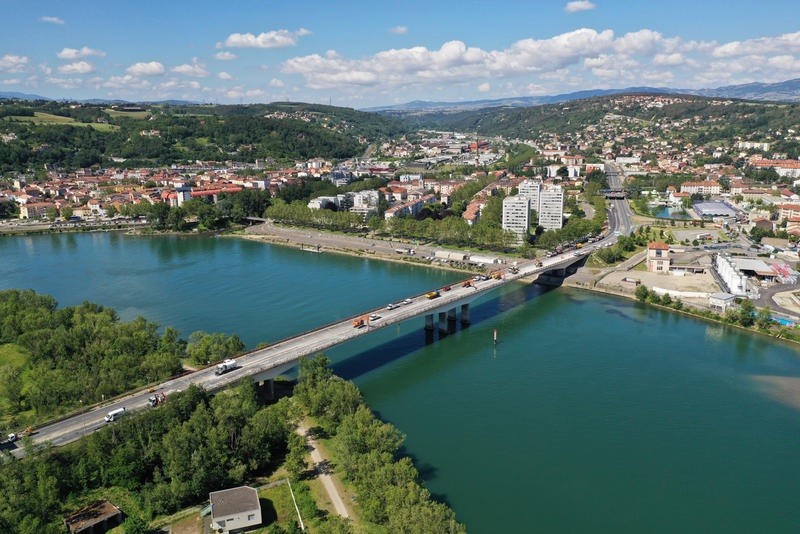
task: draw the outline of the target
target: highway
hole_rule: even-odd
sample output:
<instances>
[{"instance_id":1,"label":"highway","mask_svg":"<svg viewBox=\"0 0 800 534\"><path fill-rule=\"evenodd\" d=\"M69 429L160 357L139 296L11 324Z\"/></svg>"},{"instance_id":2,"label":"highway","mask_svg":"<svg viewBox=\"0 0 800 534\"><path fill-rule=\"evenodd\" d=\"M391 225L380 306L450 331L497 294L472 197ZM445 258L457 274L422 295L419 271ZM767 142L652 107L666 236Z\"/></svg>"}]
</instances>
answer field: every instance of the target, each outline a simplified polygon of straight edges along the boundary
<instances>
[{"instance_id":1,"label":"highway","mask_svg":"<svg viewBox=\"0 0 800 534\"><path fill-rule=\"evenodd\" d=\"M614 236L614 232L618 232L622 235L628 235L636 228L631 219L632 215L630 207L626 199L610 199L608 213L610 234ZM617 165L613 163L607 162L605 170L610 188L622 188L622 183L624 179L624 175L622 169Z\"/></svg>"}]
</instances>

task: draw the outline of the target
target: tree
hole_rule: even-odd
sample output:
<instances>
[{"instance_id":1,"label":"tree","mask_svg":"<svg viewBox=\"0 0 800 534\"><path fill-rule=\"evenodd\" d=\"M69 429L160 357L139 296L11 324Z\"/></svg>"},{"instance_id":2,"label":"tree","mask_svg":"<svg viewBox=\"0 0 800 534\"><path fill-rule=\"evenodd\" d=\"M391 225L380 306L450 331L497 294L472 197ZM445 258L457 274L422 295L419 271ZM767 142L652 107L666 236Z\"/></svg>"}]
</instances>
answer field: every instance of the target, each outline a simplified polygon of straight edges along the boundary
<instances>
[{"instance_id":1,"label":"tree","mask_svg":"<svg viewBox=\"0 0 800 534\"><path fill-rule=\"evenodd\" d=\"M755 307L752 301L746 298L741 301L736 317L737 321L741 326L748 327L752 326L755 321Z\"/></svg>"},{"instance_id":2,"label":"tree","mask_svg":"<svg viewBox=\"0 0 800 534\"><path fill-rule=\"evenodd\" d=\"M650 294L650 293L646 286L640 284L636 287L635 294L638 301L643 303L646 302Z\"/></svg>"},{"instance_id":3,"label":"tree","mask_svg":"<svg viewBox=\"0 0 800 534\"><path fill-rule=\"evenodd\" d=\"M61 215L62 218L66 220L70 219L73 215L73 211L72 207L67 206L63 206L60 211Z\"/></svg>"},{"instance_id":4,"label":"tree","mask_svg":"<svg viewBox=\"0 0 800 534\"><path fill-rule=\"evenodd\" d=\"M284 465L293 480L299 480L305 472L307 468L306 456L308 451L308 446L306 437L293 432L289 437L288 444L288 450L284 461Z\"/></svg>"},{"instance_id":5,"label":"tree","mask_svg":"<svg viewBox=\"0 0 800 534\"><path fill-rule=\"evenodd\" d=\"M773 323L772 315L769 306L759 309L756 318L756 323L759 328L764 329L768 329Z\"/></svg>"}]
</instances>

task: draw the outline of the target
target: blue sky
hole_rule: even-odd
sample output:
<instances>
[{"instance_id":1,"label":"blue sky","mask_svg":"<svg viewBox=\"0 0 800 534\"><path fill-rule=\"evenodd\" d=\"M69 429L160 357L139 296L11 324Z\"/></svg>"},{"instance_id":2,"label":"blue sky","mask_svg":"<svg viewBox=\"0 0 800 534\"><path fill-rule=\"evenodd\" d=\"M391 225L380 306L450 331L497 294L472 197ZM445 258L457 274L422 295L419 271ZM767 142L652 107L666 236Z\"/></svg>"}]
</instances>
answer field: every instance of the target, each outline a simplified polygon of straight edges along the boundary
<instances>
[{"instance_id":1,"label":"blue sky","mask_svg":"<svg viewBox=\"0 0 800 534\"><path fill-rule=\"evenodd\" d=\"M800 77L800 21L796 14L796 0L720 1L578 0L479 1L419 0L328 1L230 0L136 0L32 0L3 8L4 27L0 37L0 90L34 93L53 98L117 98L129 100L183 99L221 103L243 103L287 100L325 103L360 108L419 100L453 101L552 94L597 88L614 88L643 85L695 88L754 82L771 82Z\"/></svg>"}]
</instances>

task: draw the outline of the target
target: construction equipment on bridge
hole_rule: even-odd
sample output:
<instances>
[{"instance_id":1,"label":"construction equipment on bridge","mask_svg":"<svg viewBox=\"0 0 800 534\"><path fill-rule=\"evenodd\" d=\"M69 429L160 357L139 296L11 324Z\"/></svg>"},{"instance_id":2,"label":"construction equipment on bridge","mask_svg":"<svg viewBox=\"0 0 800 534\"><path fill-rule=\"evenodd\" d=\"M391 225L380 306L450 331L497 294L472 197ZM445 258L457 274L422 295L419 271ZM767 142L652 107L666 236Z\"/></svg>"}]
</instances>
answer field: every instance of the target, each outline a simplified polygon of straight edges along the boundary
<instances>
[{"instance_id":1,"label":"construction equipment on bridge","mask_svg":"<svg viewBox=\"0 0 800 534\"><path fill-rule=\"evenodd\" d=\"M502 272L500 271L495 271L491 273L491 278L497 280L502 279Z\"/></svg>"},{"instance_id":2,"label":"construction equipment on bridge","mask_svg":"<svg viewBox=\"0 0 800 534\"><path fill-rule=\"evenodd\" d=\"M359 328L363 327L367 325L369 320L369 317L365 315L356 319L352 322L354 328Z\"/></svg>"},{"instance_id":3,"label":"construction equipment on bridge","mask_svg":"<svg viewBox=\"0 0 800 534\"><path fill-rule=\"evenodd\" d=\"M162 392L158 392L154 395L150 396L148 400L148 405L153 408L158 406L166 402L166 394Z\"/></svg>"},{"instance_id":4,"label":"construction equipment on bridge","mask_svg":"<svg viewBox=\"0 0 800 534\"><path fill-rule=\"evenodd\" d=\"M472 281L471 279L467 279L462 283L462 287L471 287L472 285Z\"/></svg>"},{"instance_id":5,"label":"construction equipment on bridge","mask_svg":"<svg viewBox=\"0 0 800 534\"><path fill-rule=\"evenodd\" d=\"M427 299L432 299L436 298L440 296L440 292L437 290L426 293L426 295L425 295Z\"/></svg>"}]
</instances>

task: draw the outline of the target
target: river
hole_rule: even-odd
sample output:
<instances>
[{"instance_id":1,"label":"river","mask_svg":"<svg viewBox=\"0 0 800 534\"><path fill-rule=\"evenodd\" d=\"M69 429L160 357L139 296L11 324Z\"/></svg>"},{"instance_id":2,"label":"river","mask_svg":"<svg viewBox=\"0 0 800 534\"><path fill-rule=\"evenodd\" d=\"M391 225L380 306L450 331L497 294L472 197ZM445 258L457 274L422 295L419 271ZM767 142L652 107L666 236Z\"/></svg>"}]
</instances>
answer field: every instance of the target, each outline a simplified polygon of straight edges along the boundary
<instances>
[{"instance_id":1,"label":"river","mask_svg":"<svg viewBox=\"0 0 800 534\"><path fill-rule=\"evenodd\" d=\"M372 409L407 435L405 452L412 456L431 492L448 502L471 532L796 532L800 517L796 499L800 492L800 363L797 348L731 329L609 297L568 289L547 290L514 284L481 299L472 307L472 325L434 343L427 343L419 318L329 350L336 372L358 383ZM62 306L89 300L116 308L124 320L138 315L179 329L184 337L196 330L236 333L251 347L457 280L459 274L399 264L305 252L237 239L189 237L131 237L113 232L0 238L0 288L28 288L54 295Z\"/></svg>"}]
</instances>

